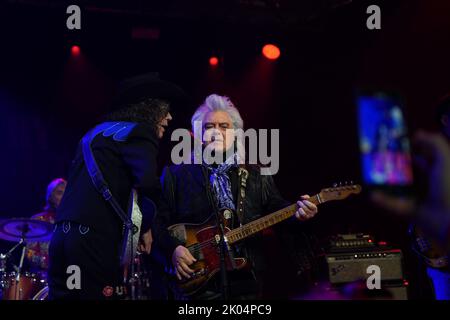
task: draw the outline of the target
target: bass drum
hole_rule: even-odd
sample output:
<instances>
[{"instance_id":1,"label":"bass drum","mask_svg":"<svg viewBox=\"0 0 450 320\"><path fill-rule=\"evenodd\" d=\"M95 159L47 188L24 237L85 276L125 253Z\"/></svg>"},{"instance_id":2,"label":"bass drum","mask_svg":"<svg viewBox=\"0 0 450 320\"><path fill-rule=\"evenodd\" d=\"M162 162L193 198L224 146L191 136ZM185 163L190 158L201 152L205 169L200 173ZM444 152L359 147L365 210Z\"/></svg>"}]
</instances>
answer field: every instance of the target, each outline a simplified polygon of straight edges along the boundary
<instances>
[{"instance_id":1,"label":"bass drum","mask_svg":"<svg viewBox=\"0 0 450 320\"><path fill-rule=\"evenodd\" d=\"M49 288L50 287L46 286L37 293L32 299L33 300L47 300L48 298Z\"/></svg>"},{"instance_id":2,"label":"bass drum","mask_svg":"<svg viewBox=\"0 0 450 320\"><path fill-rule=\"evenodd\" d=\"M3 300L29 300L47 284L45 279L41 275L27 272L18 275L14 272L13 272L6 276L3 287Z\"/></svg>"}]
</instances>

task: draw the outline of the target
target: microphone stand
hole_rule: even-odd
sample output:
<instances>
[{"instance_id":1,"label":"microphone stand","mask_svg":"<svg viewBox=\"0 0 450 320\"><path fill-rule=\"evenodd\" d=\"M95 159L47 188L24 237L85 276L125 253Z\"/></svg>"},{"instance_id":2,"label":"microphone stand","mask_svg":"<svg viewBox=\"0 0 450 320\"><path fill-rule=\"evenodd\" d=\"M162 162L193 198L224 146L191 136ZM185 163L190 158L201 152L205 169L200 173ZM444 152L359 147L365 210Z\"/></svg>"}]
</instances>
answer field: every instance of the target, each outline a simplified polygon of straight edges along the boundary
<instances>
[{"instance_id":1,"label":"microphone stand","mask_svg":"<svg viewBox=\"0 0 450 320\"><path fill-rule=\"evenodd\" d=\"M229 288L228 275L226 265L225 253L229 253L226 241L225 240L225 234L224 229L223 222L217 209L216 211L217 223L219 231L219 235L220 239L219 243L220 249L220 255L221 277L221 286L222 296L223 300L229 300Z\"/></svg>"},{"instance_id":2,"label":"microphone stand","mask_svg":"<svg viewBox=\"0 0 450 320\"><path fill-rule=\"evenodd\" d=\"M216 202L213 196L213 191L209 179L208 175L206 175L207 179L207 191L209 199L213 207L213 209L216 215L217 225L219 233L219 248L220 260L221 288L222 300L229 300L229 289L228 276L226 264L225 254L229 252L227 244L225 240L225 233L222 216L220 218L219 210Z\"/></svg>"}]
</instances>

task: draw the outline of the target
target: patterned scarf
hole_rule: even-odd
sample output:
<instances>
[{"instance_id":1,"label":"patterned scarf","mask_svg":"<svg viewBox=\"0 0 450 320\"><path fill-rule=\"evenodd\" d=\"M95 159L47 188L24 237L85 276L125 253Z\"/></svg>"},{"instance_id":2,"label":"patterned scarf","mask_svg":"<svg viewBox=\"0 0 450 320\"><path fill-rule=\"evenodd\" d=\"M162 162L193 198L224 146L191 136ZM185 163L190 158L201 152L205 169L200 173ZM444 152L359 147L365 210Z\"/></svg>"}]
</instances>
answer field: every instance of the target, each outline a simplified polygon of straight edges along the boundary
<instances>
[{"instance_id":1,"label":"patterned scarf","mask_svg":"<svg viewBox=\"0 0 450 320\"><path fill-rule=\"evenodd\" d=\"M235 206L232 193L231 186L231 182L229 177L227 173L230 169L238 166L238 158L237 154L230 157L224 162L215 167L205 164L205 166L209 169L210 173L210 182L211 184L218 203L219 209L229 208L230 209L235 210Z\"/></svg>"}]
</instances>

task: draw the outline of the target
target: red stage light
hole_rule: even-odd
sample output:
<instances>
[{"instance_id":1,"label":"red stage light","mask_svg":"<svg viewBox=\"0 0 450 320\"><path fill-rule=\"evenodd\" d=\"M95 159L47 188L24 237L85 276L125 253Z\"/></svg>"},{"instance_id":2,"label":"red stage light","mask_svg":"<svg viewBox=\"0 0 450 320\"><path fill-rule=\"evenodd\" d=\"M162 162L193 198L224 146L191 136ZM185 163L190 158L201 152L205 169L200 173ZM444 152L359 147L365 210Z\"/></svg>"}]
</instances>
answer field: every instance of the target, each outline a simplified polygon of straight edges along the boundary
<instances>
[{"instance_id":1,"label":"red stage light","mask_svg":"<svg viewBox=\"0 0 450 320\"><path fill-rule=\"evenodd\" d=\"M71 48L71 54L75 56L79 55L80 53L80 47L76 45L73 45Z\"/></svg>"},{"instance_id":2,"label":"red stage light","mask_svg":"<svg viewBox=\"0 0 450 320\"><path fill-rule=\"evenodd\" d=\"M268 59L273 60L274 60L278 59L281 53L279 48L276 46L272 44L265 44L262 50L263 55Z\"/></svg>"},{"instance_id":3,"label":"red stage light","mask_svg":"<svg viewBox=\"0 0 450 320\"><path fill-rule=\"evenodd\" d=\"M214 56L209 59L209 64L212 66L217 66L219 62L219 59L216 57Z\"/></svg>"}]
</instances>

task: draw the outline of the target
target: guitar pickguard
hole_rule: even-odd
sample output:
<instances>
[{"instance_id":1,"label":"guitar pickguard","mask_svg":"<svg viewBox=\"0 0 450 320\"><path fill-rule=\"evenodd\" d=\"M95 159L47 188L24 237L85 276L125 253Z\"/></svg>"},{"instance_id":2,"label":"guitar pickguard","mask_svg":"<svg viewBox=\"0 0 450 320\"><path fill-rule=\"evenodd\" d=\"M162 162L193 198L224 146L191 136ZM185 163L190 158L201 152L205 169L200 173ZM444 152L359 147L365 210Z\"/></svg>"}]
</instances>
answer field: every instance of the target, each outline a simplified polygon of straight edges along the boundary
<instances>
[{"instance_id":1,"label":"guitar pickguard","mask_svg":"<svg viewBox=\"0 0 450 320\"><path fill-rule=\"evenodd\" d=\"M220 249L215 238L218 233L217 227L214 224L214 217L210 217L205 223L199 224L179 224L173 225L168 228L170 234L177 240L182 242L185 246L197 260L197 261L189 267L196 272L188 279L184 279L178 282L179 288L188 296L197 292L203 288L211 278L219 272L220 268ZM246 259L242 258L235 258L232 256L226 256L226 265L228 270L238 270L243 268L246 264ZM225 233L231 230L227 227ZM230 250L232 254L232 247Z\"/></svg>"}]
</instances>

